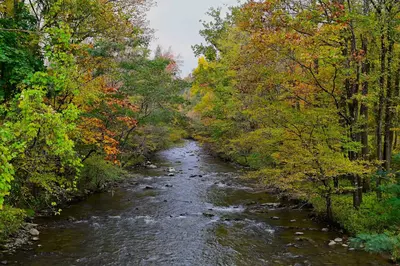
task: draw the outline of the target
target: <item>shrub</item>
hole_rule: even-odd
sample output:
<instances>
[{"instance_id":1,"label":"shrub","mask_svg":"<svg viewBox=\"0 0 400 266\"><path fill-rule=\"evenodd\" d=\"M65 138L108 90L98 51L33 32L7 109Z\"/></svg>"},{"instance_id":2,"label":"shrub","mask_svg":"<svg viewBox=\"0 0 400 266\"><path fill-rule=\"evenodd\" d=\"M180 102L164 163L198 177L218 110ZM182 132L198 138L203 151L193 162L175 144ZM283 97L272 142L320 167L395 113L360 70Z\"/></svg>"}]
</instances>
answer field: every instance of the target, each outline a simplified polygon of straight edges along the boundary
<instances>
[{"instance_id":1,"label":"shrub","mask_svg":"<svg viewBox=\"0 0 400 266\"><path fill-rule=\"evenodd\" d=\"M14 208L8 206L4 206L4 207L0 212L0 242L4 242L7 238L7 237L11 235L20 229L23 224L26 217L26 212L20 209Z\"/></svg>"},{"instance_id":2,"label":"shrub","mask_svg":"<svg viewBox=\"0 0 400 266\"><path fill-rule=\"evenodd\" d=\"M81 190L86 189L94 191L99 191L105 188L106 184L112 182L116 181L120 179L124 176L126 172L120 167L105 160L100 156L93 156L84 161L84 166L81 172L81 177L78 186Z\"/></svg>"}]
</instances>

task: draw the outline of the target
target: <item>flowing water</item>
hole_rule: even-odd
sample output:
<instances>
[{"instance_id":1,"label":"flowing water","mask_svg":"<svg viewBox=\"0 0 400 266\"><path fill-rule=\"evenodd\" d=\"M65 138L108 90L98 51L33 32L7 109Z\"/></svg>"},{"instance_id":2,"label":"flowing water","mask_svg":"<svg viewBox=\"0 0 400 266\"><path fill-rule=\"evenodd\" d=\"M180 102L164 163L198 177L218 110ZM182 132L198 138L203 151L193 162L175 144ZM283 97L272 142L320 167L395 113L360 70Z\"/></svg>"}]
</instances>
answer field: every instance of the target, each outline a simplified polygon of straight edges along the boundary
<instances>
[{"instance_id":1,"label":"flowing water","mask_svg":"<svg viewBox=\"0 0 400 266\"><path fill-rule=\"evenodd\" d=\"M273 206L254 208L264 203L278 202L276 198L263 191L257 190L253 184L240 178L241 170L210 156L194 141L187 141L181 146L159 153L155 159L159 169L143 171L135 177L127 181L123 186L112 192L93 195L85 201L65 209L59 217L37 219L41 227L40 240L36 242L33 249L19 252L7 259L11 265L213 265L375 265L391 265L381 257L362 252L351 251L339 244L332 247L328 246L329 240L339 236L337 232L321 232L325 225L310 221L308 210L295 210ZM177 171L174 176L168 176L165 168L174 167ZM294 235L299 231L304 232L303 236Z\"/></svg>"}]
</instances>

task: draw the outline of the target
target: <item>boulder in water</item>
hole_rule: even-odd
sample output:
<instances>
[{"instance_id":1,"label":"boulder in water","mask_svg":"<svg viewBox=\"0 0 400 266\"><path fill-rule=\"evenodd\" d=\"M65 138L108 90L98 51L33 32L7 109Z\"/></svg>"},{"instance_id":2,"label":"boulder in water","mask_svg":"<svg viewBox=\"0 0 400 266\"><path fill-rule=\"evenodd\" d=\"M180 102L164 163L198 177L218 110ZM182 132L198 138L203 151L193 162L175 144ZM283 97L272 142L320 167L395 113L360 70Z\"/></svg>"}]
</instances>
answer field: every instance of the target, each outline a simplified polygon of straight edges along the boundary
<instances>
[{"instance_id":1,"label":"boulder in water","mask_svg":"<svg viewBox=\"0 0 400 266\"><path fill-rule=\"evenodd\" d=\"M331 246L337 245L336 244L336 242L332 240L331 240L328 245Z\"/></svg>"},{"instance_id":2,"label":"boulder in water","mask_svg":"<svg viewBox=\"0 0 400 266\"><path fill-rule=\"evenodd\" d=\"M153 164L148 164L150 165L146 165L146 168L151 169L157 169L158 167L157 166Z\"/></svg>"},{"instance_id":3,"label":"boulder in water","mask_svg":"<svg viewBox=\"0 0 400 266\"><path fill-rule=\"evenodd\" d=\"M37 229L33 228L32 227L29 231L29 233L33 236L38 236L40 233Z\"/></svg>"},{"instance_id":4,"label":"boulder in water","mask_svg":"<svg viewBox=\"0 0 400 266\"><path fill-rule=\"evenodd\" d=\"M168 172L172 173L176 172L176 169L172 167L169 167L168 170Z\"/></svg>"}]
</instances>

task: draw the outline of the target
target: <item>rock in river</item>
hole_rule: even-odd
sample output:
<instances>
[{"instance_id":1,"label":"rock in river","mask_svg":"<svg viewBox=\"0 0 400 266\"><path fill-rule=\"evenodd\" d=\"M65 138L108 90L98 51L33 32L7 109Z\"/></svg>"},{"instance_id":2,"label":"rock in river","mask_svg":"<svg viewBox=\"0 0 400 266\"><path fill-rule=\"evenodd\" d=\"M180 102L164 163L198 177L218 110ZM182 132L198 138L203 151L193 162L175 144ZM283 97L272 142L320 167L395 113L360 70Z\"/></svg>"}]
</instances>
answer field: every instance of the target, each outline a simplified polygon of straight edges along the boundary
<instances>
[{"instance_id":1,"label":"rock in river","mask_svg":"<svg viewBox=\"0 0 400 266\"><path fill-rule=\"evenodd\" d=\"M29 230L29 233L33 236L38 236L40 233L37 229L33 228Z\"/></svg>"},{"instance_id":2,"label":"rock in river","mask_svg":"<svg viewBox=\"0 0 400 266\"><path fill-rule=\"evenodd\" d=\"M176 169L172 167L169 167L168 170L168 172L172 173L176 172Z\"/></svg>"},{"instance_id":3,"label":"rock in river","mask_svg":"<svg viewBox=\"0 0 400 266\"><path fill-rule=\"evenodd\" d=\"M337 245L336 244L336 242L332 240L331 240L328 245L331 246Z\"/></svg>"}]
</instances>

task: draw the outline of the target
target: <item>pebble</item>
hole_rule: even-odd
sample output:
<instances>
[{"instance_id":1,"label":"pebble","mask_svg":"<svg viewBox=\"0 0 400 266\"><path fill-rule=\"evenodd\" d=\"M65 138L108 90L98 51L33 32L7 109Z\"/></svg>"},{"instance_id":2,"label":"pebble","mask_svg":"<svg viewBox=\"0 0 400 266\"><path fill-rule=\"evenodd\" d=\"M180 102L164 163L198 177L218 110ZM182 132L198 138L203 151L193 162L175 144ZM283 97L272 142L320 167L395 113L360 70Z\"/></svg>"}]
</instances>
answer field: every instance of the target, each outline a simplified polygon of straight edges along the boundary
<instances>
[{"instance_id":1,"label":"pebble","mask_svg":"<svg viewBox=\"0 0 400 266\"><path fill-rule=\"evenodd\" d=\"M33 237L32 240L34 241L38 241L39 239L39 237Z\"/></svg>"},{"instance_id":2,"label":"pebble","mask_svg":"<svg viewBox=\"0 0 400 266\"><path fill-rule=\"evenodd\" d=\"M8 263L8 261L4 260L5 261L1 261L2 266L3 265L7 265Z\"/></svg>"},{"instance_id":3,"label":"pebble","mask_svg":"<svg viewBox=\"0 0 400 266\"><path fill-rule=\"evenodd\" d=\"M304 232L296 232L295 235L304 235Z\"/></svg>"},{"instance_id":4,"label":"pebble","mask_svg":"<svg viewBox=\"0 0 400 266\"><path fill-rule=\"evenodd\" d=\"M348 247L348 245L346 244L342 244L343 247Z\"/></svg>"},{"instance_id":5,"label":"pebble","mask_svg":"<svg viewBox=\"0 0 400 266\"><path fill-rule=\"evenodd\" d=\"M344 240L341 238L335 238L334 241L337 242L341 242Z\"/></svg>"},{"instance_id":6,"label":"pebble","mask_svg":"<svg viewBox=\"0 0 400 266\"><path fill-rule=\"evenodd\" d=\"M289 221L292 222L292 223L297 221L294 219Z\"/></svg>"},{"instance_id":7,"label":"pebble","mask_svg":"<svg viewBox=\"0 0 400 266\"><path fill-rule=\"evenodd\" d=\"M275 216L270 218L274 220L279 220L280 218Z\"/></svg>"},{"instance_id":8,"label":"pebble","mask_svg":"<svg viewBox=\"0 0 400 266\"><path fill-rule=\"evenodd\" d=\"M330 230L327 228L322 228L322 230L320 231L324 232L328 232Z\"/></svg>"}]
</instances>

